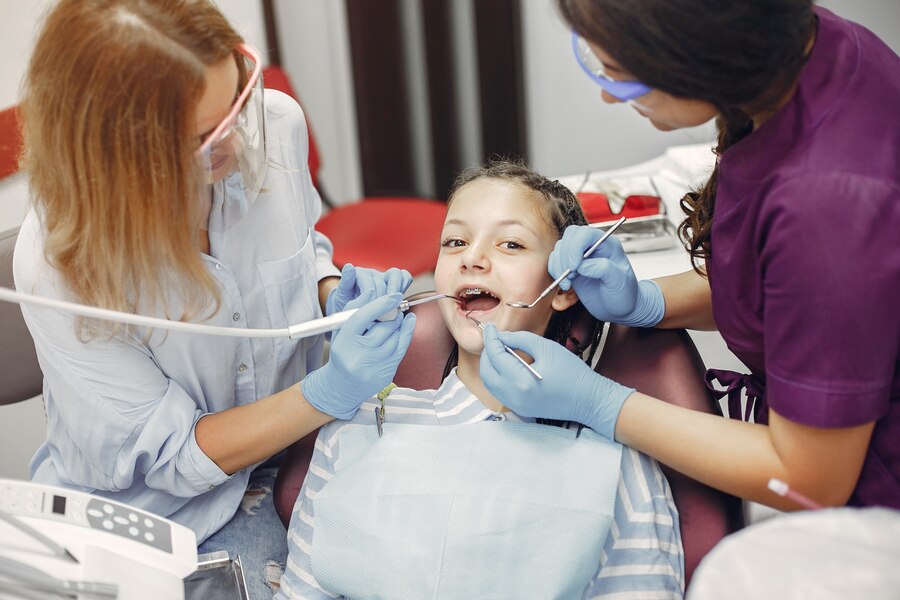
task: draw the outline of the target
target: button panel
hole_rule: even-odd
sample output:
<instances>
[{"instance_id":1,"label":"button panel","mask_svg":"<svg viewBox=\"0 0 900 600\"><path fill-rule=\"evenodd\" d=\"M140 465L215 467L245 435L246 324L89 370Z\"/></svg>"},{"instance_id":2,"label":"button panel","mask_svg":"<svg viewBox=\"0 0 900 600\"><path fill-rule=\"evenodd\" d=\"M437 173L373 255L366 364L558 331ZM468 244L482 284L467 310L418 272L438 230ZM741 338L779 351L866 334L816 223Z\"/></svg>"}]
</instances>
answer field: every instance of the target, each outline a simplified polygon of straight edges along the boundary
<instances>
[{"instance_id":1,"label":"button panel","mask_svg":"<svg viewBox=\"0 0 900 600\"><path fill-rule=\"evenodd\" d=\"M168 524L148 513L137 513L134 509L101 499L93 498L88 502L87 511L89 526L102 528L114 534L146 544L168 553L172 552L171 530Z\"/></svg>"},{"instance_id":2,"label":"button panel","mask_svg":"<svg viewBox=\"0 0 900 600\"><path fill-rule=\"evenodd\" d=\"M27 482L0 482L0 511L14 516L40 518L93 528L133 540L171 554L173 550L171 525L153 514L131 507L79 492L66 490L55 490Z\"/></svg>"}]
</instances>

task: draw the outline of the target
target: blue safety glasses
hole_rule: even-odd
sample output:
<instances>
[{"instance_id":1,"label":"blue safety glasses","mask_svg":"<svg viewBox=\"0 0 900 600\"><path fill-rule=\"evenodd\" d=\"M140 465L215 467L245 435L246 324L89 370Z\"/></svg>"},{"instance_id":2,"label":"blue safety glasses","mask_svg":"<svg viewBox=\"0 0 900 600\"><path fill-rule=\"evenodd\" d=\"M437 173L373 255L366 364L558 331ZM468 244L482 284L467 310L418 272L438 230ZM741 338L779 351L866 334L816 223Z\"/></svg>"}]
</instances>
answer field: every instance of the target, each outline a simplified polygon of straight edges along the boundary
<instances>
[{"instance_id":1,"label":"blue safety glasses","mask_svg":"<svg viewBox=\"0 0 900 600\"><path fill-rule=\"evenodd\" d=\"M651 91L650 87L638 81L616 81L606 74L602 61L596 56L586 40L572 32L572 47L577 61L583 70L605 91L618 100L628 102L645 95Z\"/></svg>"}]
</instances>

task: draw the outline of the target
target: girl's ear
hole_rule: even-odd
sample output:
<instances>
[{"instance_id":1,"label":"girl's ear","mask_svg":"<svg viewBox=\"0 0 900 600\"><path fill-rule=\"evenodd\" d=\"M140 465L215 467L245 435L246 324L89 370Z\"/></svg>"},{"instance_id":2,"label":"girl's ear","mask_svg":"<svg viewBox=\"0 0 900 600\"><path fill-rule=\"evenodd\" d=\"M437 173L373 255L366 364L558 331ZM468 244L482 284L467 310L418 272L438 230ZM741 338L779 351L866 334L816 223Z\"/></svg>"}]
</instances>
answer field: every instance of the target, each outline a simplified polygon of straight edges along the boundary
<instances>
[{"instance_id":1,"label":"girl's ear","mask_svg":"<svg viewBox=\"0 0 900 600\"><path fill-rule=\"evenodd\" d=\"M551 305L553 309L558 312L561 312L569 308L578 302L578 297L573 288L570 287L570 290L564 291L558 288L554 294Z\"/></svg>"}]
</instances>

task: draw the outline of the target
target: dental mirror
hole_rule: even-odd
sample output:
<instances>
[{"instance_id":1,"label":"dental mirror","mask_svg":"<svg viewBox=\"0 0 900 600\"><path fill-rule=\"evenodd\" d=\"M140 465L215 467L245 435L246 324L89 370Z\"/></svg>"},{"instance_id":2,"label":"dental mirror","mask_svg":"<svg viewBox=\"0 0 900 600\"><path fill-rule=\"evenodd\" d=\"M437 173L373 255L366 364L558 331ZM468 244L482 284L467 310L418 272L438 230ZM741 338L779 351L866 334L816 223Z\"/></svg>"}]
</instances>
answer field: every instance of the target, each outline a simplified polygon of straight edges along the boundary
<instances>
[{"instance_id":1,"label":"dental mirror","mask_svg":"<svg viewBox=\"0 0 900 600\"><path fill-rule=\"evenodd\" d=\"M541 300L545 297L559 285L561 281L571 274L572 269L567 269L556 279L531 303L517 302L506 302L505 305L516 308L532 308ZM584 252L583 257L588 258L616 229L626 221L626 217L622 217L608 229L604 235L593 244Z\"/></svg>"}]
</instances>

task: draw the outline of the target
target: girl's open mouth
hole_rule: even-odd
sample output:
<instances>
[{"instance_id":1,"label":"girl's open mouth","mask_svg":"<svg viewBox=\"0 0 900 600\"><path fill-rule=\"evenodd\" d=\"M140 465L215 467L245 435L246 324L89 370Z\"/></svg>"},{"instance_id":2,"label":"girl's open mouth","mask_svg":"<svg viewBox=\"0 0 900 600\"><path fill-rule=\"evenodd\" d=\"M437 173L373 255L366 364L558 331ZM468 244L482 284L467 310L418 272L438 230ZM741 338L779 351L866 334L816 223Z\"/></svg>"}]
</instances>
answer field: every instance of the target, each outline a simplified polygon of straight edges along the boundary
<instances>
[{"instance_id":1,"label":"girl's open mouth","mask_svg":"<svg viewBox=\"0 0 900 600\"><path fill-rule=\"evenodd\" d=\"M500 303L500 298L485 288L477 287L464 287L457 291L457 296L461 301L459 305L459 310L463 313L473 312L474 313L482 313L490 311L497 307Z\"/></svg>"}]
</instances>

